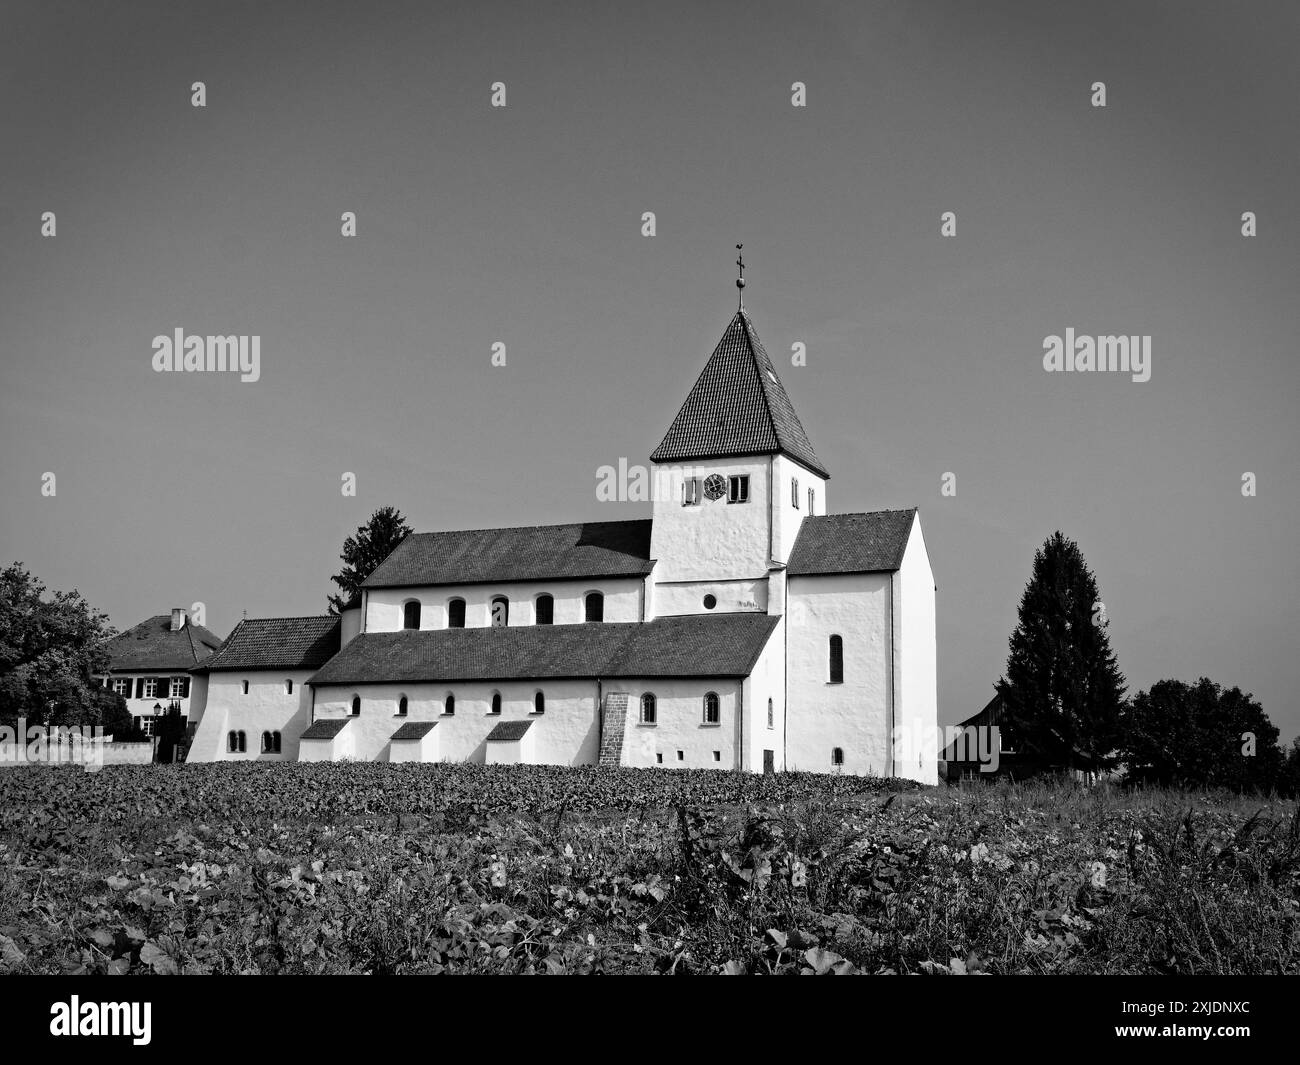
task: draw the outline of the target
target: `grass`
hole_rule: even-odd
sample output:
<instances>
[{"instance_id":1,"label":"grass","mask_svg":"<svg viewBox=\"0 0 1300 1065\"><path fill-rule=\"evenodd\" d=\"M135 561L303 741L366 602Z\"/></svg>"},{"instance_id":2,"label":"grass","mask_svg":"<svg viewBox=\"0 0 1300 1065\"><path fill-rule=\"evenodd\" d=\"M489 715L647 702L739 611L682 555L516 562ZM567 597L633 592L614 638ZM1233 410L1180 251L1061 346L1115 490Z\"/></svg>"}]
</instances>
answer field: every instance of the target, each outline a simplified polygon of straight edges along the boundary
<instances>
[{"instance_id":1,"label":"grass","mask_svg":"<svg viewBox=\"0 0 1300 1065\"><path fill-rule=\"evenodd\" d=\"M1009 783L901 790L812 775L764 781L727 774L578 770L324 765L297 767L287 787L282 767L144 767L87 775L39 768L0 775L0 972L303 972L992 973L1300 973L1300 822L1295 803L1223 794Z\"/></svg>"}]
</instances>

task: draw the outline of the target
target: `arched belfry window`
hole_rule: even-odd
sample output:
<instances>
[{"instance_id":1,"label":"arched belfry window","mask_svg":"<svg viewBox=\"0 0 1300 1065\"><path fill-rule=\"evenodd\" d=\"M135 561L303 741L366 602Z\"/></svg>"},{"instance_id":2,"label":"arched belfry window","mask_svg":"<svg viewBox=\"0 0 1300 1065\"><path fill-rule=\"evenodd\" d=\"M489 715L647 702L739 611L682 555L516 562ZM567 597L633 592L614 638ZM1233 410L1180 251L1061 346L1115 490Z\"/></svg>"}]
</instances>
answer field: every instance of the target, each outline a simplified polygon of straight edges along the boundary
<instances>
[{"instance_id":1,"label":"arched belfry window","mask_svg":"<svg viewBox=\"0 0 1300 1065\"><path fill-rule=\"evenodd\" d=\"M829 641L829 683L842 683L844 678L843 659L843 641L841 635L831 635Z\"/></svg>"},{"instance_id":2,"label":"arched belfry window","mask_svg":"<svg viewBox=\"0 0 1300 1065\"><path fill-rule=\"evenodd\" d=\"M604 595L600 592L594 591L587 594L585 598L585 621L590 622L604 622Z\"/></svg>"},{"instance_id":3,"label":"arched belfry window","mask_svg":"<svg viewBox=\"0 0 1300 1065\"><path fill-rule=\"evenodd\" d=\"M409 600L403 604L403 629L419 629L420 625L421 611L421 605L419 600Z\"/></svg>"}]
</instances>

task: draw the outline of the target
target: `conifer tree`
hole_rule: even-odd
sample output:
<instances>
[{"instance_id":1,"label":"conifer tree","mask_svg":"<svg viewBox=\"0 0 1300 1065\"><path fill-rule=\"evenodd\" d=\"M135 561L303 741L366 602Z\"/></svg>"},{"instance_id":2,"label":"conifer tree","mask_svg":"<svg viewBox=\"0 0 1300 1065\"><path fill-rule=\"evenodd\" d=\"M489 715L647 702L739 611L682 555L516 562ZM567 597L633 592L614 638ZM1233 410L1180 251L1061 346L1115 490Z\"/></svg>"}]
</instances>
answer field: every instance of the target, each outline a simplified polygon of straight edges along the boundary
<instances>
[{"instance_id":1,"label":"conifer tree","mask_svg":"<svg viewBox=\"0 0 1300 1065\"><path fill-rule=\"evenodd\" d=\"M361 585L412 530L398 510L392 507L383 507L374 512L367 524L358 528L355 536L349 536L345 541L340 558L345 564L343 569L330 579L340 587L341 594L329 596L329 613L336 614L359 602Z\"/></svg>"},{"instance_id":2,"label":"conifer tree","mask_svg":"<svg viewBox=\"0 0 1300 1065\"><path fill-rule=\"evenodd\" d=\"M1006 675L997 683L1005 720L1026 753L1051 765L1092 770L1113 766L1126 683L1108 642L1108 626L1095 579L1076 544L1057 531L1036 551L1031 578L1020 601L1018 624L1010 639Z\"/></svg>"}]
</instances>

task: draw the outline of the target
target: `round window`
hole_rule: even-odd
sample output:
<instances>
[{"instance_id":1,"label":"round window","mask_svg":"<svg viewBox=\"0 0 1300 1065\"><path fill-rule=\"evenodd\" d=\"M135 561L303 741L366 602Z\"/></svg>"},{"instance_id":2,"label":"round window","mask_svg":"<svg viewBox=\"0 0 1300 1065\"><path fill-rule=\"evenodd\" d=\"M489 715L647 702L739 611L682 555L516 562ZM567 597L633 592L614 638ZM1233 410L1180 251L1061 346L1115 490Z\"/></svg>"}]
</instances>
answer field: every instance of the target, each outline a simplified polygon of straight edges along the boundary
<instances>
[{"instance_id":1,"label":"round window","mask_svg":"<svg viewBox=\"0 0 1300 1065\"><path fill-rule=\"evenodd\" d=\"M715 608L717 601L715 596L711 594L706 594L703 599L703 604L706 609L711 610Z\"/></svg>"}]
</instances>

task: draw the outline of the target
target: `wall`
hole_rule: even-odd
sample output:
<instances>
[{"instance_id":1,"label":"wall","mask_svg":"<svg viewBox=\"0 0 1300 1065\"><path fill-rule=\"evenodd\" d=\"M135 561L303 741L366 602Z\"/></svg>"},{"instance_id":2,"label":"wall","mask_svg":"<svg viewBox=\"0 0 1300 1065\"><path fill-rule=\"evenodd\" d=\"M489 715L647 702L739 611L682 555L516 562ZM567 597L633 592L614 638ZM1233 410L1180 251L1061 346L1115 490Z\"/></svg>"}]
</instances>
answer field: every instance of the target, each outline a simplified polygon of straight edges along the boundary
<instances>
[{"instance_id":1,"label":"wall","mask_svg":"<svg viewBox=\"0 0 1300 1065\"><path fill-rule=\"evenodd\" d=\"M897 739L895 745L895 774L926 783L937 783L937 761L938 757L936 607L935 586L918 514L915 519L896 581L898 592L898 629L896 636L899 663Z\"/></svg>"},{"instance_id":2,"label":"wall","mask_svg":"<svg viewBox=\"0 0 1300 1065\"><path fill-rule=\"evenodd\" d=\"M487 742L485 758L487 764L536 764L535 748L536 725L528 729L520 739L507 741L499 740Z\"/></svg>"},{"instance_id":3,"label":"wall","mask_svg":"<svg viewBox=\"0 0 1300 1065\"><path fill-rule=\"evenodd\" d=\"M775 771L785 770L786 674L786 621L783 617L772 633L742 688L745 717L742 741L745 754L744 768L757 772L763 772L763 750L772 750ZM773 728L767 726L767 705L770 698L773 705Z\"/></svg>"},{"instance_id":4,"label":"wall","mask_svg":"<svg viewBox=\"0 0 1300 1065\"><path fill-rule=\"evenodd\" d=\"M662 598L665 582L764 578L769 570L770 462L766 456L751 458L715 459L684 464L664 463L656 469L656 484L667 483L669 487L656 495L653 515L651 555L656 560L655 577ZM749 503L728 505L725 497L714 501L702 496L700 505L686 506L681 505L681 483L686 476L703 479L714 472L724 475L749 474ZM666 614L661 601L657 609Z\"/></svg>"},{"instance_id":5,"label":"wall","mask_svg":"<svg viewBox=\"0 0 1300 1065\"><path fill-rule=\"evenodd\" d=\"M298 739L311 722L312 692L306 681L316 670L215 672L208 675L206 706L188 756L190 762L234 760L293 761L298 759ZM280 754L260 752L262 731L281 731ZM247 749L245 753L232 753L227 750L227 733L241 730L246 733ZM285 694L284 683L287 678L293 681L293 694ZM248 695L241 694L243 680L250 682Z\"/></svg>"},{"instance_id":6,"label":"wall","mask_svg":"<svg viewBox=\"0 0 1300 1065\"><path fill-rule=\"evenodd\" d=\"M890 574L852 574L848 575L787 577L788 668L787 769L832 773L831 751L838 746L845 751L844 773L885 775L889 769L889 708L892 684L890 661ZM829 636L835 632L843 637L844 684L829 684Z\"/></svg>"},{"instance_id":7,"label":"wall","mask_svg":"<svg viewBox=\"0 0 1300 1065\"><path fill-rule=\"evenodd\" d=\"M773 457L774 490L772 496L773 543L772 558L783 565L787 563L803 519L809 515L807 493L809 488L814 489L814 509L816 514L826 514L826 480L784 454ZM798 479L798 509L791 505L791 479Z\"/></svg>"},{"instance_id":8,"label":"wall","mask_svg":"<svg viewBox=\"0 0 1300 1065\"><path fill-rule=\"evenodd\" d=\"M768 578L762 578L731 581L706 581L658 585L655 592L654 603L657 616L737 612L768 612ZM716 597L716 605L712 611L703 606L703 596L710 593Z\"/></svg>"},{"instance_id":9,"label":"wall","mask_svg":"<svg viewBox=\"0 0 1300 1065\"><path fill-rule=\"evenodd\" d=\"M594 679L569 680L482 682L455 684L369 684L352 687L322 686L316 691L315 720L348 717L354 693L362 697L362 712L343 732L353 737L355 758L365 761L389 761L390 738L405 721L436 721L440 756L443 761L484 763L486 755L486 736L501 720L531 720L535 759L538 764L578 765L595 764L598 758L599 726ZM546 713L533 714L533 695L539 688L546 694ZM490 714L492 691L502 692L502 714ZM442 711L447 692L455 693L455 715L449 716ZM408 697L408 714L405 718L396 716L397 700L404 694Z\"/></svg>"},{"instance_id":10,"label":"wall","mask_svg":"<svg viewBox=\"0 0 1300 1065\"><path fill-rule=\"evenodd\" d=\"M665 767L728 769L740 768L737 757L737 713L741 696L741 682L733 678L663 678L621 679L604 681L605 691L628 691L628 712L623 751L623 764L636 767L647 767L661 764ZM648 690L656 695L656 725L640 724L640 698ZM704 695L710 691L718 693L720 706L719 725L704 724ZM714 761L713 751L718 751L721 759ZM677 758L678 749L683 753L682 761ZM662 753L662 764L655 756Z\"/></svg>"},{"instance_id":11,"label":"wall","mask_svg":"<svg viewBox=\"0 0 1300 1065\"><path fill-rule=\"evenodd\" d=\"M365 632L397 631L402 628L404 603L414 598L421 601L420 629L441 629L447 627L447 601L458 596L466 601L466 627L487 627L490 623L490 605L493 597L504 594L509 600L509 626L534 624L534 599L543 592L554 596L554 624L575 624L585 621L585 595L592 590L605 593L604 620L608 622L632 622L642 620L643 580L638 577L569 581L544 581L475 585L445 585L408 588L379 588L366 591Z\"/></svg>"}]
</instances>

